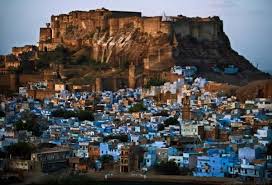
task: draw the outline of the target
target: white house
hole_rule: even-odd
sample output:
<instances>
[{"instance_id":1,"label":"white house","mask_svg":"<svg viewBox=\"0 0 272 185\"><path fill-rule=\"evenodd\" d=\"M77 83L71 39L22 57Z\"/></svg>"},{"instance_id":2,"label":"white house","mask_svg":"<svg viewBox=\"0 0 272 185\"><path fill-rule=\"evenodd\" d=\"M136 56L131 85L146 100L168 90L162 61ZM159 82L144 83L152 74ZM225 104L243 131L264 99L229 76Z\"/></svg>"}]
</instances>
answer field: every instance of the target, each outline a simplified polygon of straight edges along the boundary
<instances>
[{"instance_id":1,"label":"white house","mask_svg":"<svg viewBox=\"0 0 272 185\"><path fill-rule=\"evenodd\" d=\"M89 157L88 150L89 142L79 142L79 147L77 151L76 156L82 158L87 158Z\"/></svg>"}]
</instances>

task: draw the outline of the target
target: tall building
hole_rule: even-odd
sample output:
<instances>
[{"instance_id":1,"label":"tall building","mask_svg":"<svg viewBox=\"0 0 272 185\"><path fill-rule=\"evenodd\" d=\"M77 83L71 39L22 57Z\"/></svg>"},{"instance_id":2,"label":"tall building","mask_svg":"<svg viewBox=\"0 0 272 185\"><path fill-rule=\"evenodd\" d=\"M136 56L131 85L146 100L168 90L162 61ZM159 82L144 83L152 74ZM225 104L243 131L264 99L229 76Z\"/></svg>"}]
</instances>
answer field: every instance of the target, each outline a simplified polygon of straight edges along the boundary
<instances>
[{"instance_id":1,"label":"tall building","mask_svg":"<svg viewBox=\"0 0 272 185\"><path fill-rule=\"evenodd\" d=\"M133 88L134 89L136 85L136 68L134 64L130 64L129 69L129 74L128 78L129 84L129 88Z\"/></svg>"},{"instance_id":2,"label":"tall building","mask_svg":"<svg viewBox=\"0 0 272 185\"><path fill-rule=\"evenodd\" d=\"M120 172L122 173L126 173L137 170L140 168L140 164L141 160L139 159L143 159L143 153L141 149L141 147L133 145L126 145L121 148L120 161Z\"/></svg>"},{"instance_id":3,"label":"tall building","mask_svg":"<svg viewBox=\"0 0 272 185\"><path fill-rule=\"evenodd\" d=\"M182 108L182 119L183 121L187 121L191 120L191 116L190 103L190 98L189 96L185 96L182 100L183 107Z\"/></svg>"}]
</instances>

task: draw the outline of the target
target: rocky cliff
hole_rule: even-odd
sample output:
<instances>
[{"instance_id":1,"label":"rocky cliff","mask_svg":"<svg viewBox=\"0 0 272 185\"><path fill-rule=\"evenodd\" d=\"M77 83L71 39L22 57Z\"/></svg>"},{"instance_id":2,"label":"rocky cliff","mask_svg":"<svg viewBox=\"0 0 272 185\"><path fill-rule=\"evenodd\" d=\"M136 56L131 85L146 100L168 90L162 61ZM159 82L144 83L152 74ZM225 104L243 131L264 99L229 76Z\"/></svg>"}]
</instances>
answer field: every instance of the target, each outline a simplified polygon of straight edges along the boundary
<instances>
[{"instance_id":1,"label":"rocky cliff","mask_svg":"<svg viewBox=\"0 0 272 185\"><path fill-rule=\"evenodd\" d=\"M260 79L270 78L269 75L262 73L243 57L231 49L230 42L223 29L223 22L218 17L198 18L200 17L190 18L181 15L168 17L164 16L150 17L143 17L140 12L129 12L111 11L103 9L92 10L87 12L83 11L74 11L69 13L51 17L51 23L47 24L47 27L40 29L39 51L51 51L60 45L76 50L83 48L88 48L90 58L98 62L107 63L114 67L118 66L121 63L133 63L137 65L143 64L145 69L151 71L160 71L167 70L175 64L183 66L190 65L198 66L198 72L204 77L213 80L241 85L253 80ZM239 72L231 75L223 73L224 69L230 65L232 65L238 68Z\"/></svg>"}]
</instances>

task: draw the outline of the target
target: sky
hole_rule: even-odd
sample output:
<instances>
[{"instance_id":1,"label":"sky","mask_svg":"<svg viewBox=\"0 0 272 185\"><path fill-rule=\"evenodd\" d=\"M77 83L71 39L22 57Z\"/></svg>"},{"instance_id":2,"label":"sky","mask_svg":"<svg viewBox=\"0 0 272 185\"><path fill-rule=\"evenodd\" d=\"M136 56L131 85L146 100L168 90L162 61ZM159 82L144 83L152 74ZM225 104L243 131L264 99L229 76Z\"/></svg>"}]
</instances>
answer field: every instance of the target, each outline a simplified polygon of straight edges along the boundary
<instances>
[{"instance_id":1,"label":"sky","mask_svg":"<svg viewBox=\"0 0 272 185\"><path fill-rule=\"evenodd\" d=\"M15 46L22 46L26 44L37 44L39 36L39 28L46 25L45 23L50 22L50 18L52 14L56 15L69 12L75 10L89 10L104 7L111 10L140 11L145 16L150 16L163 15L163 11L167 15L176 15L180 14L191 17L199 16L200 17L205 17L217 15L223 20L224 26L224 30L229 37L231 42L232 48L251 61L254 65L258 65L262 71L272 72L272 7L272 0L0 0L0 54L7 54L11 52L11 48Z\"/></svg>"}]
</instances>

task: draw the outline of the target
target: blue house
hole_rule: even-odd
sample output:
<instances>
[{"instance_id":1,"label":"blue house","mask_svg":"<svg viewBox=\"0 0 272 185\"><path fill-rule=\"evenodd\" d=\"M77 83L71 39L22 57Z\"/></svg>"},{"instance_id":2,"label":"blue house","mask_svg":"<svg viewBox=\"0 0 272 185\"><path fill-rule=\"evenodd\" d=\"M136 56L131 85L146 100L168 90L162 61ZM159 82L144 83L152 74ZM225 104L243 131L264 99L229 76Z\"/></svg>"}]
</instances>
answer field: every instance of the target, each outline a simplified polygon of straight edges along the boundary
<instances>
[{"instance_id":1,"label":"blue house","mask_svg":"<svg viewBox=\"0 0 272 185\"><path fill-rule=\"evenodd\" d=\"M157 157L156 159L156 147L148 147L147 152L144 153L144 166L147 168L149 168L155 165Z\"/></svg>"},{"instance_id":2,"label":"blue house","mask_svg":"<svg viewBox=\"0 0 272 185\"><path fill-rule=\"evenodd\" d=\"M173 147L169 147L168 150L168 156L174 156L178 154L178 152L177 148Z\"/></svg>"},{"instance_id":3,"label":"blue house","mask_svg":"<svg viewBox=\"0 0 272 185\"><path fill-rule=\"evenodd\" d=\"M215 177L223 177L228 173L229 165L235 161L237 161L237 157L234 155L226 154L222 154L220 153L224 151L218 150L219 151L213 150L209 150L207 156L201 156L197 157L197 162L196 171L194 172L194 176Z\"/></svg>"},{"instance_id":4,"label":"blue house","mask_svg":"<svg viewBox=\"0 0 272 185\"><path fill-rule=\"evenodd\" d=\"M239 70L239 68L238 68L233 65L229 65L228 67L224 68L224 74L237 74Z\"/></svg>"},{"instance_id":5,"label":"blue house","mask_svg":"<svg viewBox=\"0 0 272 185\"><path fill-rule=\"evenodd\" d=\"M110 155L114 157L113 158L115 161L119 159L120 155L120 151L118 149L116 145L116 147L113 145L111 145L107 143L100 143L100 156L106 155Z\"/></svg>"}]
</instances>

